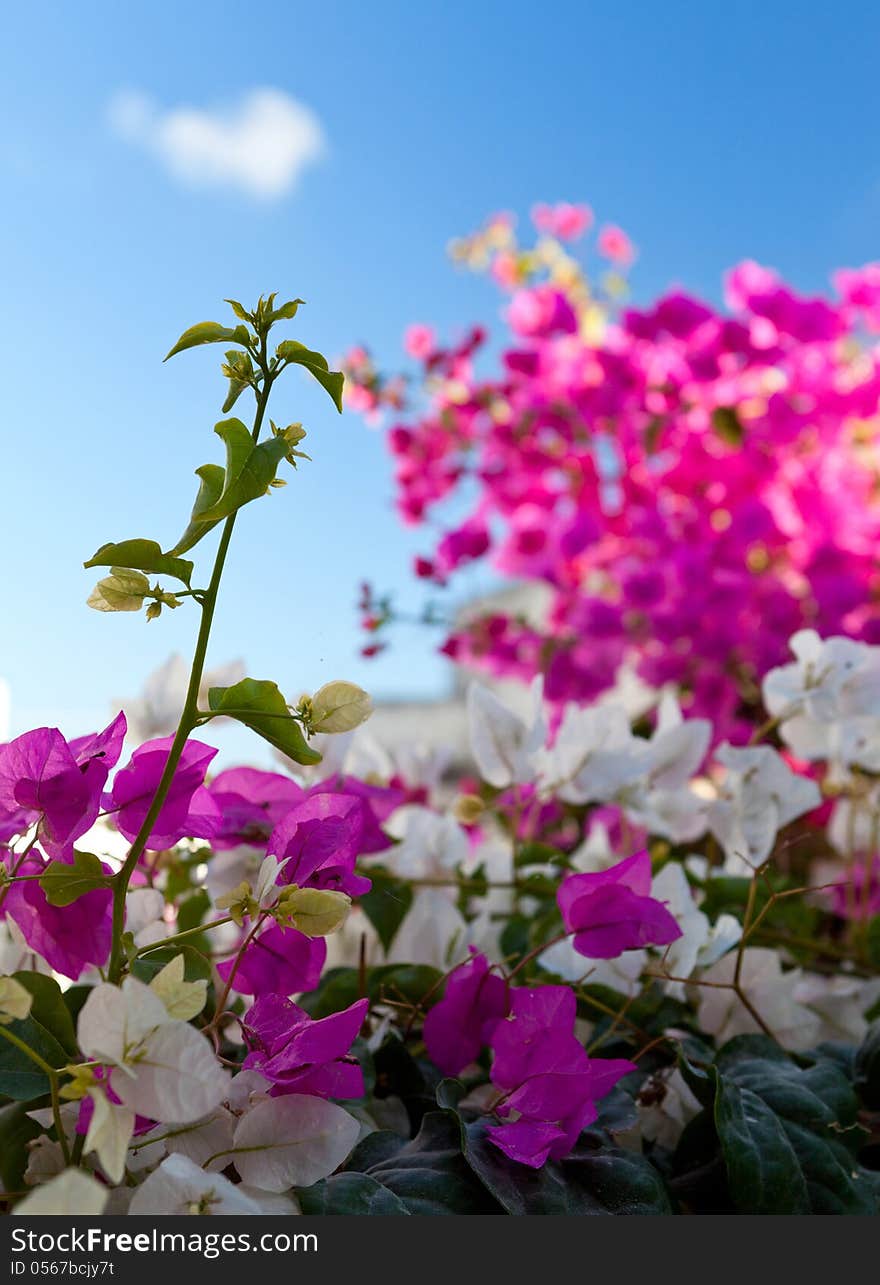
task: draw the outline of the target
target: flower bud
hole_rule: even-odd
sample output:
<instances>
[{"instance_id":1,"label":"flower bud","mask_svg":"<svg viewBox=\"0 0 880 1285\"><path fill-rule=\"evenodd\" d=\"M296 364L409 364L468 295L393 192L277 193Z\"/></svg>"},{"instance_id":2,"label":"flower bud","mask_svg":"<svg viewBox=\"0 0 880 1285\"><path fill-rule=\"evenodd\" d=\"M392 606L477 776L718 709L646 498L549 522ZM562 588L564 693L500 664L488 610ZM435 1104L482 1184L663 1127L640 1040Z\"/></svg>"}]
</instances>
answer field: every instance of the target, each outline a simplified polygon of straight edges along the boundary
<instances>
[{"instance_id":1,"label":"flower bud","mask_svg":"<svg viewBox=\"0 0 880 1285\"><path fill-rule=\"evenodd\" d=\"M281 916L291 919L298 930L310 937L324 937L339 929L345 920L351 905L351 899L344 893L327 889L302 888L292 885L284 891L278 903L278 911Z\"/></svg>"},{"instance_id":2,"label":"flower bud","mask_svg":"<svg viewBox=\"0 0 880 1285\"><path fill-rule=\"evenodd\" d=\"M484 801L475 794L465 794L458 797L455 801L453 809L456 820L465 825L473 825L478 821L485 808Z\"/></svg>"},{"instance_id":3,"label":"flower bud","mask_svg":"<svg viewBox=\"0 0 880 1285\"><path fill-rule=\"evenodd\" d=\"M87 601L87 605L102 612L139 611L149 590L149 580L140 571L124 568L114 567L111 574L98 582Z\"/></svg>"},{"instance_id":4,"label":"flower bud","mask_svg":"<svg viewBox=\"0 0 880 1285\"><path fill-rule=\"evenodd\" d=\"M352 730L364 722L372 712L372 703L368 693L353 683L338 680L324 684L310 700L310 731L325 733L342 733Z\"/></svg>"}]
</instances>

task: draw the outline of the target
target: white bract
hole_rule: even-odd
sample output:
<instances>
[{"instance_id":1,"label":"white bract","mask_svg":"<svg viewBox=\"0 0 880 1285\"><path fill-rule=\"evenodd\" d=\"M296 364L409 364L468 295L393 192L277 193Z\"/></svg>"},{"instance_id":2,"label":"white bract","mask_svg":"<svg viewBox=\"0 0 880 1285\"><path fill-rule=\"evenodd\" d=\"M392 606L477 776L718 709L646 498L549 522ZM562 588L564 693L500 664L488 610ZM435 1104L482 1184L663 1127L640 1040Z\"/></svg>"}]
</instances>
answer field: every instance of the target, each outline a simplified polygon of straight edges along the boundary
<instances>
[{"instance_id":1,"label":"white bract","mask_svg":"<svg viewBox=\"0 0 880 1285\"><path fill-rule=\"evenodd\" d=\"M855 764L872 771L880 770L880 648L843 637L833 637L823 641L812 629L797 632L788 643L796 661L768 672L761 688L767 711L780 722L780 734L796 755L809 761L828 760L837 778L844 778L848 768Z\"/></svg>"},{"instance_id":2,"label":"white bract","mask_svg":"<svg viewBox=\"0 0 880 1285\"><path fill-rule=\"evenodd\" d=\"M210 1042L186 1022L170 1018L162 998L147 985L129 976L119 988L103 982L91 991L78 1018L78 1042L85 1055L113 1067L110 1083L123 1104L137 1113L161 1122L187 1123L207 1116L225 1097L229 1076L219 1065Z\"/></svg>"},{"instance_id":3,"label":"white bract","mask_svg":"<svg viewBox=\"0 0 880 1285\"><path fill-rule=\"evenodd\" d=\"M487 688L475 682L470 685L467 696L467 712L471 751L485 781L499 789L531 781L534 777L534 756L544 742L546 727L542 711L542 683L539 677L530 688L530 708L525 718L514 712Z\"/></svg>"},{"instance_id":4,"label":"white bract","mask_svg":"<svg viewBox=\"0 0 880 1285\"><path fill-rule=\"evenodd\" d=\"M771 854L778 833L784 826L821 804L821 794L815 782L793 772L773 748L765 746L736 748L724 743L716 752L715 759L727 769L715 799L708 808L709 827L726 853L729 871L738 874L749 873L762 864Z\"/></svg>"},{"instance_id":5,"label":"white bract","mask_svg":"<svg viewBox=\"0 0 880 1285\"><path fill-rule=\"evenodd\" d=\"M211 1216L260 1214L264 1212L256 1202L221 1174L207 1173L183 1154L173 1154L163 1161L135 1192L129 1207L129 1213L133 1215L200 1215Z\"/></svg>"},{"instance_id":6,"label":"white bract","mask_svg":"<svg viewBox=\"0 0 880 1285\"><path fill-rule=\"evenodd\" d=\"M95 1179L78 1169L70 1168L40 1186L15 1206L15 1217L39 1215L73 1215L84 1217L100 1215L105 1211L110 1191Z\"/></svg>"},{"instance_id":7,"label":"white bract","mask_svg":"<svg viewBox=\"0 0 880 1285\"><path fill-rule=\"evenodd\" d=\"M236 1129L230 1156L243 1182L264 1191L282 1193L295 1186L306 1187L328 1176L344 1162L358 1138L361 1126L355 1118L340 1107L322 1098L294 1094L261 1100L243 1116Z\"/></svg>"}]
</instances>

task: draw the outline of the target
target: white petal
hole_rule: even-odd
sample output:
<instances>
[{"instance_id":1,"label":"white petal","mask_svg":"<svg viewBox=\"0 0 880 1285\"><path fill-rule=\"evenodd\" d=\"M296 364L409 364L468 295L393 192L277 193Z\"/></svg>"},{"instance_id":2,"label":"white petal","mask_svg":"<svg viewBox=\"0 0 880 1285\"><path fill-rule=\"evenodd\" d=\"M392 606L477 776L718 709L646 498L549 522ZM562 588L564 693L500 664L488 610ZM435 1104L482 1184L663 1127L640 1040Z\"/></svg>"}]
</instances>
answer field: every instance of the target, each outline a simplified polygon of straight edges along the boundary
<instances>
[{"instance_id":1,"label":"white petal","mask_svg":"<svg viewBox=\"0 0 880 1285\"><path fill-rule=\"evenodd\" d=\"M102 1168L112 1183L121 1183L124 1174L127 1150L134 1131L135 1115L130 1109L110 1102L103 1088L89 1089L89 1096L93 1103L93 1112L84 1143L84 1154L95 1152Z\"/></svg>"},{"instance_id":2,"label":"white petal","mask_svg":"<svg viewBox=\"0 0 880 1285\"><path fill-rule=\"evenodd\" d=\"M302 1095L287 1095L258 1102L240 1121L235 1133L233 1159L243 1182L270 1192L284 1192L295 1186L306 1187L333 1173L348 1156L360 1133L360 1124L347 1111L324 1099Z\"/></svg>"},{"instance_id":3,"label":"white petal","mask_svg":"<svg viewBox=\"0 0 880 1285\"><path fill-rule=\"evenodd\" d=\"M13 1213L15 1217L23 1215L66 1215L93 1216L103 1213L109 1194L108 1189L78 1169L69 1169L40 1187L15 1206Z\"/></svg>"},{"instance_id":4,"label":"white petal","mask_svg":"<svg viewBox=\"0 0 880 1285\"><path fill-rule=\"evenodd\" d=\"M263 1212L258 1204L222 1175L206 1173L184 1155L171 1155L152 1173L135 1193L128 1211L133 1215L189 1215L259 1214Z\"/></svg>"},{"instance_id":5,"label":"white petal","mask_svg":"<svg viewBox=\"0 0 880 1285\"><path fill-rule=\"evenodd\" d=\"M165 1123L192 1123L208 1115L220 1105L227 1091L229 1075L219 1066L210 1042L194 1028L183 1022L167 1022L149 1036L139 1059L130 1069L132 1074L113 1072L112 1087L125 1104L137 1113Z\"/></svg>"}]
</instances>

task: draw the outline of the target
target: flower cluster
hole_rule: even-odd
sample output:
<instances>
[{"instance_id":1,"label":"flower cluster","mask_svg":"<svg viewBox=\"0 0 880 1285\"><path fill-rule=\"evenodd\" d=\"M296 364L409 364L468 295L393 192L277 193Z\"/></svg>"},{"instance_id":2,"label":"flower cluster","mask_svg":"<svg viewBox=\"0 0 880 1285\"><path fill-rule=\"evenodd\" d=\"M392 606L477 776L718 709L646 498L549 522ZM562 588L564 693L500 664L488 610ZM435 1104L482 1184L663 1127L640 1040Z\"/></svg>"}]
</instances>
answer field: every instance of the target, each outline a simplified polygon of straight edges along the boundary
<instances>
[{"instance_id":1,"label":"flower cluster","mask_svg":"<svg viewBox=\"0 0 880 1285\"><path fill-rule=\"evenodd\" d=\"M536 608L524 619L502 610L473 617L450 633L443 649L457 661L502 676L544 675L550 700L586 702L613 685L623 667L656 688L674 682L694 713L711 715L719 735L742 743L758 706L758 677L783 659L785 638L803 626L867 641L878 639L876 546L880 529L876 468L880 367L875 346L863 339L878 329L878 266L837 273L835 298L801 296L768 268L746 261L727 274L724 311L677 289L647 308L620 307L621 278L590 283L571 246L593 223L587 207L560 205L535 209L536 245L520 247L511 216L495 216L480 233L452 247L455 259L489 272L506 295L506 345L494 374L479 363L480 328L448 349L423 325L408 332L407 351L421 363L423 392L387 430L401 518L410 525L454 514L432 549L416 560L416 575L440 585L473 561L487 559L498 576L536 585ZM597 254L624 270L635 254L619 229L603 228L596 239Z\"/></svg>"}]
</instances>

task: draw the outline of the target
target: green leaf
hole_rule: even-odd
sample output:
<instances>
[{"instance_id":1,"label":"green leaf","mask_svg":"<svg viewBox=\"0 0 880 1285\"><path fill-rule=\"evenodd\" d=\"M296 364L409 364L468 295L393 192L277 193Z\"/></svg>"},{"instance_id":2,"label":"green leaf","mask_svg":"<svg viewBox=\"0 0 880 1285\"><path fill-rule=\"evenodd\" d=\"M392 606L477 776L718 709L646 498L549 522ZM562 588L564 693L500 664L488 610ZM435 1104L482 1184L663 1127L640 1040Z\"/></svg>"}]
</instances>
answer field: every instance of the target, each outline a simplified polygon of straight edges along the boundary
<instances>
[{"instance_id":1,"label":"green leaf","mask_svg":"<svg viewBox=\"0 0 880 1285\"><path fill-rule=\"evenodd\" d=\"M302 366L318 381L327 392L339 412L343 412L342 401L344 378L342 372L329 371L327 359L320 353L309 349L304 345L294 340L287 340L278 345L276 352L278 357L288 363Z\"/></svg>"},{"instance_id":2,"label":"green leaf","mask_svg":"<svg viewBox=\"0 0 880 1285\"><path fill-rule=\"evenodd\" d=\"M305 304L304 300L298 298L287 302L271 312L271 321L288 320L295 317L299 307Z\"/></svg>"},{"instance_id":3,"label":"green leaf","mask_svg":"<svg viewBox=\"0 0 880 1285\"><path fill-rule=\"evenodd\" d=\"M193 562L164 553L157 542L145 539L133 539L117 543L107 543L97 550L90 560L83 564L87 568L108 566L127 568L149 573L171 575L189 586L193 568Z\"/></svg>"},{"instance_id":4,"label":"green leaf","mask_svg":"<svg viewBox=\"0 0 880 1285\"><path fill-rule=\"evenodd\" d=\"M383 867L371 866L369 874L372 881L372 890L359 898L358 903L376 930L384 950L388 950L401 923L412 903L413 891L411 884L404 880L398 879Z\"/></svg>"},{"instance_id":5,"label":"green leaf","mask_svg":"<svg viewBox=\"0 0 880 1285\"><path fill-rule=\"evenodd\" d=\"M29 1016L39 1022L58 1042L70 1056L77 1055L78 1049L74 1024L60 987L53 977L30 971L20 971L13 974L14 979L32 994L32 1004Z\"/></svg>"},{"instance_id":6,"label":"green leaf","mask_svg":"<svg viewBox=\"0 0 880 1285\"><path fill-rule=\"evenodd\" d=\"M29 1153L27 1144L41 1133L41 1129L27 1114L28 1106L27 1102L14 1102L0 1108L0 1181L5 1192L20 1191L24 1186L24 1174L27 1167Z\"/></svg>"},{"instance_id":7,"label":"green leaf","mask_svg":"<svg viewBox=\"0 0 880 1285\"><path fill-rule=\"evenodd\" d=\"M875 1111L880 1110L880 1022L875 1022L870 1028L855 1057L854 1076L855 1087L865 1105L870 1109Z\"/></svg>"},{"instance_id":8,"label":"green leaf","mask_svg":"<svg viewBox=\"0 0 880 1285\"><path fill-rule=\"evenodd\" d=\"M723 1123L728 1135L722 1142L732 1196L741 1212L781 1212L787 1201L801 1204L804 1188L808 1195L808 1210L813 1213L862 1214L877 1213L877 1198L871 1179L853 1157L864 1136L858 1122L859 1102L845 1074L833 1061L824 1059L807 1068L799 1067L777 1047L774 1057L750 1056L742 1036L719 1053L720 1083L715 1113L720 1137ZM780 1129L788 1144L787 1149L780 1140Z\"/></svg>"},{"instance_id":9,"label":"green leaf","mask_svg":"<svg viewBox=\"0 0 880 1285\"><path fill-rule=\"evenodd\" d=\"M164 359L166 361L180 352L200 345L223 342L232 342L246 346L249 336L246 326L227 327L215 322L201 322L191 327L183 333Z\"/></svg>"},{"instance_id":10,"label":"green leaf","mask_svg":"<svg viewBox=\"0 0 880 1285\"><path fill-rule=\"evenodd\" d=\"M495 1213L501 1212L496 1202L465 1161L462 1154L460 1130L450 1112L433 1110L425 1115L418 1135L388 1159L370 1167L369 1175L398 1198L411 1214L436 1216L441 1215Z\"/></svg>"},{"instance_id":11,"label":"green leaf","mask_svg":"<svg viewBox=\"0 0 880 1285\"><path fill-rule=\"evenodd\" d=\"M714 1118L727 1170L731 1195L740 1212L756 1214L805 1214L810 1212L809 1194L796 1154L779 1119L760 1097L750 1090L722 1080L715 1101Z\"/></svg>"},{"instance_id":12,"label":"green leaf","mask_svg":"<svg viewBox=\"0 0 880 1285\"><path fill-rule=\"evenodd\" d=\"M0 1095L20 1101L27 1101L48 1093L50 1088L48 1077L26 1054L0 1034ZM0 1029L10 1032L15 1035L54 1069L59 1069L69 1062L69 1056L54 1036L31 1016L23 1020L15 1021Z\"/></svg>"},{"instance_id":13,"label":"green leaf","mask_svg":"<svg viewBox=\"0 0 880 1285\"><path fill-rule=\"evenodd\" d=\"M218 519L207 521L201 515L218 502L223 491L226 473L223 467L215 464L205 464L195 471L200 480L200 487L192 510L190 522L181 538L169 553L171 557L187 551L200 541L217 523Z\"/></svg>"},{"instance_id":14,"label":"green leaf","mask_svg":"<svg viewBox=\"0 0 880 1285\"><path fill-rule=\"evenodd\" d=\"M406 1203L374 1178L367 1174L351 1172L344 1172L323 1180L298 1192L298 1198L303 1214L322 1215L384 1215L409 1216L411 1212Z\"/></svg>"},{"instance_id":15,"label":"green leaf","mask_svg":"<svg viewBox=\"0 0 880 1285\"><path fill-rule=\"evenodd\" d=\"M254 378L254 371L251 359L248 353L233 349L225 353L226 361L222 368L223 373L229 379L229 390L222 408L224 414L231 410L241 393L248 387L253 386Z\"/></svg>"},{"instance_id":16,"label":"green leaf","mask_svg":"<svg viewBox=\"0 0 880 1285\"><path fill-rule=\"evenodd\" d=\"M210 981L212 976L212 969L210 961L189 944L178 944L159 948L139 957L134 961L131 971L134 976L147 984L169 963L177 956L182 954L184 958L184 980L189 982L201 980Z\"/></svg>"},{"instance_id":17,"label":"green leaf","mask_svg":"<svg viewBox=\"0 0 880 1285\"><path fill-rule=\"evenodd\" d=\"M315 764L321 762L321 754L309 747L298 722L292 718L285 699L276 684L270 681L246 678L231 687L210 689L208 696L209 709L216 714L234 718L250 728L293 761L302 764Z\"/></svg>"},{"instance_id":18,"label":"green leaf","mask_svg":"<svg viewBox=\"0 0 880 1285\"><path fill-rule=\"evenodd\" d=\"M287 443L283 438L273 437L255 446L250 432L240 420L234 418L219 422L213 429L226 445L227 457L223 489L218 499L200 512L201 522L211 522L225 518L247 503L265 494L275 477L278 466L287 453Z\"/></svg>"},{"instance_id":19,"label":"green leaf","mask_svg":"<svg viewBox=\"0 0 880 1285\"><path fill-rule=\"evenodd\" d=\"M510 1160L489 1139L486 1122L481 1120L464 1127L465 1153L468 1164L507 1213L514 1215L656 1215L672 1213L663 1179L647 1158L638 1153L607 1144L596 1147L581 1140L567 1158L557 1162L551 1161L537 1170Z\"/></svg>"},{"instance_id":20,"label":"green leaf","mask_svg":"<svg viewBox=\"0 0 880 1285\"><path fill-rule=\"evenodd\" d=\"M111 878L104 871L100 860L96 855L76 850L72 863L53 859L46 868L39 882L49 904L58 907L68 906L89 892L110 886Z\"/></svg>"}]
</instances>

